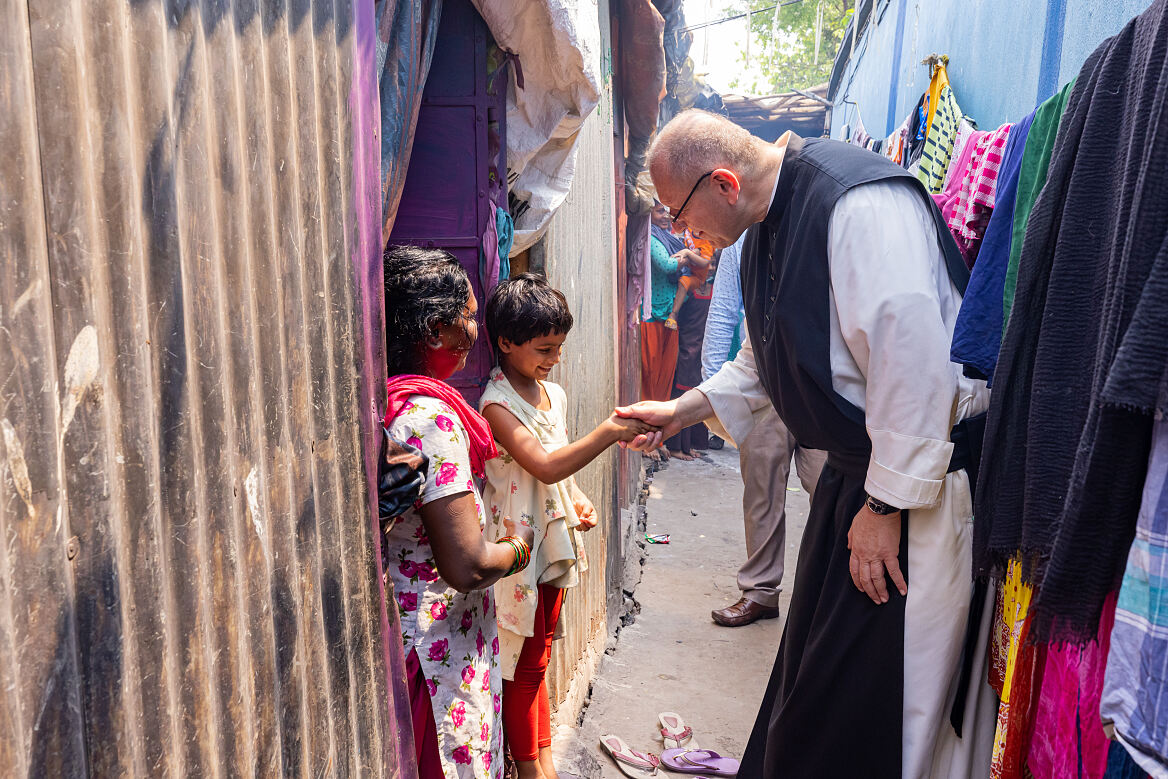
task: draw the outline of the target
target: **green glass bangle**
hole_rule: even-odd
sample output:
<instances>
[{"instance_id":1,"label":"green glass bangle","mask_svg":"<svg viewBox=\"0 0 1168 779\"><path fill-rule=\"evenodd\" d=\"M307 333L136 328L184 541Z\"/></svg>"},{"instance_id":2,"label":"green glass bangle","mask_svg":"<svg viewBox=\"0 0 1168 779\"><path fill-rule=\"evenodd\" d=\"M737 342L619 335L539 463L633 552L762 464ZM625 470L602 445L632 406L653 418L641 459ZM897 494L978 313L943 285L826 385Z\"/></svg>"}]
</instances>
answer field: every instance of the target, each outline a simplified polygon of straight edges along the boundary
<instances>
[{"instance_id":1,"label":"green glass bangle","mask_svg":"<svg viewBox=\"0 0 1168 779\"><path fill-rule=\"evenodd\" d=\"M497 540L497 543L510 545L515 552L515 559L511 567L504 576L509 576L525 569L530 561L530 547L520 539L513 536L507 536Z\"/></svg>"}]
</instances>

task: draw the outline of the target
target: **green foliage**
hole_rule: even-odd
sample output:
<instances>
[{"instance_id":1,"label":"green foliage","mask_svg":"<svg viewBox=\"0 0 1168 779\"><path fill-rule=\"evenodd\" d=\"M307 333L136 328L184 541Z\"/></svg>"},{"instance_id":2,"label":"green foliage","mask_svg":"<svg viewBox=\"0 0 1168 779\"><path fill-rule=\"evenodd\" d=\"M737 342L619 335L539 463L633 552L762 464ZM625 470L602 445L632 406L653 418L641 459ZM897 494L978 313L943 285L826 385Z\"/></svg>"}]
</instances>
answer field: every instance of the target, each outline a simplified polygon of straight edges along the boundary
<instances>
[{"instance_id":1,"label":"green foliage","mask_svg":"<svg viewBox=\"0 0 1168 779\"><path fill-rule=\"evenodd\" d=\"M746 61L747 47L745 39L737 43L739 62L744 69L731 86L747 94L762 95L812 87L826 82L830 75L833 58L841 43L845 29L854 9L854 0L802 0L792 3L786 0L779 13L776 30L774 9L753 14L751 18L750 63ZM767 8L777 0L736 0L725 8L726 15L734 15ZM817 60L816 55L816 22L820 6L823 14Z\"/></svg>"}]
</instances>

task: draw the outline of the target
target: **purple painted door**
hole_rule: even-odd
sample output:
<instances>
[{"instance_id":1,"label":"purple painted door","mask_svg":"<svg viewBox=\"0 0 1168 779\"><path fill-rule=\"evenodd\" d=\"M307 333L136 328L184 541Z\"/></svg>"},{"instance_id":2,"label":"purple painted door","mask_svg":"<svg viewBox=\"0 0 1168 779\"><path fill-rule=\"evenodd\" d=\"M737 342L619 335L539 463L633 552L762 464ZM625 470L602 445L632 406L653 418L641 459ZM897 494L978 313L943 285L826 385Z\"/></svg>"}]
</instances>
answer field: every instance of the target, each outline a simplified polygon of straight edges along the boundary
<instances>
[{"instance_id":1,"label":"purple painted door","mask_svg":"<svg viewBox=\"0 0 1168 779\"><path fill-rule=\"evenodd\" d=\"M479 270L480 245L491 214L488 198L488 121L503 115L501 97L488 94L487 65L489 31L469 0L445 0L436 48L425 88L404 190L390 243L442 248L454 255L468 271L479 303L480 336L464 368L449 381L472 402L476 404L492 364L482 319L484 292ZM506 81L499 78L500 92L505 94Z\"/></svg>"}]
</instances>

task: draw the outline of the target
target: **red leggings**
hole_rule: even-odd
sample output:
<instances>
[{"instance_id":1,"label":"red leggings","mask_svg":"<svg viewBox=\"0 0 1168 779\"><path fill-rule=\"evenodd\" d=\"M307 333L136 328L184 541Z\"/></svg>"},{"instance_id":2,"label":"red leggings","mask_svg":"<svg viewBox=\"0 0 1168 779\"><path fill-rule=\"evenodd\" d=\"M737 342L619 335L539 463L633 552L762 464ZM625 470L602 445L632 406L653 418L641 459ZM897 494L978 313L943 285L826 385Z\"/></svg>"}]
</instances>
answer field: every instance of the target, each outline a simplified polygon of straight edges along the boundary
<instances>
[{"instance_id":1,"label":"red leggings","mask_svg":"<svg viewBox=\"0 0 1168 779\"><path fill-rule=\"evenodd\" d=\"M537 761L540 749L551 746L550 707L546 676L552 642L563 599L563 590L542 583L539 587L538 600L532 636L526 639L519 657L513 681L503 680L502 714L506 737L512 759L518 762Z\"/></svg>"}]
</instances>

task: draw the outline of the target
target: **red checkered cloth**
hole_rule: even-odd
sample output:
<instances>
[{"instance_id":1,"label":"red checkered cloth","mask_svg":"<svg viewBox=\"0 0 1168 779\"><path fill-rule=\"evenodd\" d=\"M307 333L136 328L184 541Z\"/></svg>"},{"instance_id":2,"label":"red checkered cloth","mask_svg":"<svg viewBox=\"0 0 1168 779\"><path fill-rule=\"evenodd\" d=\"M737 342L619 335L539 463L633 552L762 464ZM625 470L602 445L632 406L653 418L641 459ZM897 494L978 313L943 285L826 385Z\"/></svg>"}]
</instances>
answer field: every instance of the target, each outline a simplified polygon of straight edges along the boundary
<instances>
[{"instance_id":1,"label":"red checkered cloth","mask_svg":"<svg viewBox=\"0 0 1168 779\"><path fill-rule=\"evenodd\" d=\"M995 203L997 177L1005 147L1012 124L1005 124L995 130L969 141L975 145L954 211L947 222L954 235L971 241L982 239Z\"/></svg>"}]
</instances>

